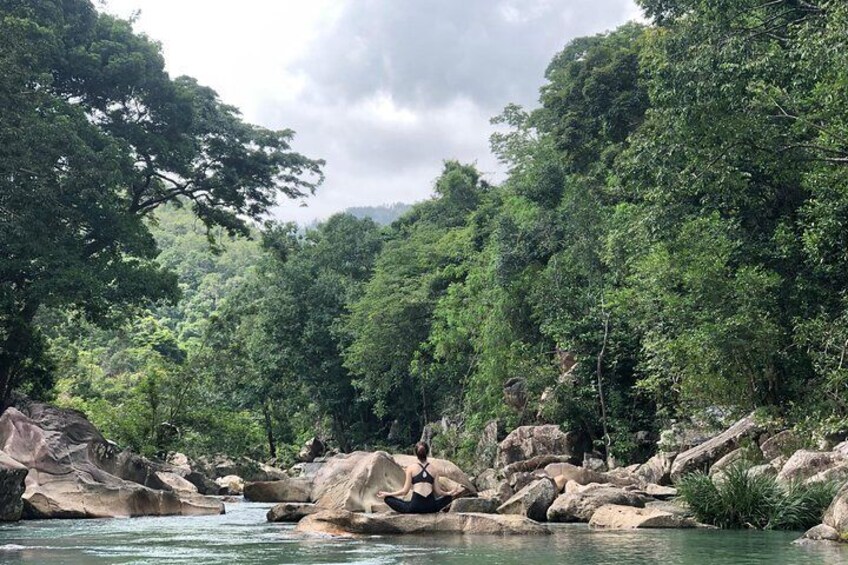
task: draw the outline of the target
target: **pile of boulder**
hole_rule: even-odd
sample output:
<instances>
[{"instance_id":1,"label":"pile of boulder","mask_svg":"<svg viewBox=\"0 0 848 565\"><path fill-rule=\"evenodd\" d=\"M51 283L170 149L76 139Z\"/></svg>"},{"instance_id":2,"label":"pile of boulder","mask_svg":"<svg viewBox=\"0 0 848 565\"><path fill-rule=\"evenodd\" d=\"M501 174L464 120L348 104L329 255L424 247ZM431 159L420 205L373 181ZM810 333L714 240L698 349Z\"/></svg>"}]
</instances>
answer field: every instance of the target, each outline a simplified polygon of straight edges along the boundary
<instances>
[{"instance_id":1,"label":"pile of boulder","mask_svg":"<svg viewBox=\"0 0 848 565\"><path fill-rule=\"evenodd\" d=\"M80 412L31 401L23 397L17 397L14 404L0 415L0 519L10 521L25 518L84 518L162 515L198 515L224 513L224 505L220 500L202 495L206 484L203 477L176 466L154 463L130 451L121 451L104 437Z\"/></svg>"},{"instance_id":2,"label":"pile of boulder","mask_svg":"<svg viewBox=\"0 0 848 565\"><path fill-rule=\"evenodd\" d=\"M658 457L646 464L627 470L607 471L604 462L586 450L586 441L578 434L564 432L557 426L520 426L498 443L495 428L482 435L481 443L495 443L478 447L478 455L490 454L481 463L477 476L472 480L451 461L431 458L431 464L439 470L442 489L446 491L462 486L466 494L453 502L448 513L460 517L383 515L388 509L376 495L379 490L398 490L404 482L404 467L414 462L414 457L377 452L355 452L319 460L308 468L301 466L302 475L280 481L245 484L245 498L267 500L275 496L286 499L268 512L268 521L299 522L298 530L326 533L415 533L419 531L460 531L464 533L507 533L549 531L538 527L538 522L587 522L598 528L691 527L697 525L685 511L668 501L677 491L659 483L670 476L671 458ZM656 482L647 481L644 477L659 477Z\"/></svg>"},{"instance_id":3,"label":"pile of boulder","mask_svg":"<svg viewBox=\"0 0 848 565\"><path fill-rule=\"evenodd\" d=\"M27 518L69 518L162 515L190 515L224 513L223 501L208 495L243 494L246 500L278 503L266 515L271 522L298 522L298 531L359 534L442 532L505 534L550 532L542 523L582 522L599 529L684 528L699 526L676 498L675 481L694 471L706 472L717 481L734 465L744 462L747 473L773 476L781 484L835 481L843 485L820 524L806 533L802 542L848 540L848 441L812 450L794 432L769 430L749 415L718 432L672 450L660 451L644 463L611 469L583 435L551 425L521 426L499 440L498 422L490 422L482 433L471 478L448 459L430 458L444 492L462 487L463 495L452 503L448 512L427 516L392 515L376 492L401 489L405 479L404 468L416 462L414 456L365 451L342 454L328 453L324 443L313 437L301 450L299 463L287 470L246 458L212 457L193 461L181 453L172 453L165 462L154 462L107 441L82 413L20 398L0 415L0 521Z\"/></svg>"},{"instance_id":4,"label":"pile of boulder","mask_svg":"<svg viewBox=\"0 0 848 565\"><path fill-rule=\"evenodd\" d=\"M596 529L687 528L700 526L677 498L674 483L688 473L702 470L718 481L732 465L744 462L748 473L772 475L780 482L848 481L848 442L820 451L799 449L802 443L792 431L773 432L757 422L752 413L721 431L704 437L678 451L661 451L642 464L610 469L599 455L591 452L585 438L552 425L518 427L499 442L496 422L487 426L477 450L478 464L472 479L447 460L437 460L445 479L445 491L461 483L469 494L453 502L447 514L490 517L488 521L467 522L457 518L385 515L386 506L375 496L378 490L397 490L404 481L403 467L414 460L409 456L392 456L383 452L359 452L317 460L310 468L300 467L301 476L285 480L290 500L269 511L269 521L299 521L300 531L364 533L413 533L431 528L460 531L462 526L475 530L505 533L528 530L528 524L582 522ZM835 498L822 524L807 534L808 539L839 539L848 529L848 485ZM508 517L517 517L520 522L503 522Z\"/></svg>"},{"instance_id":5,"label":"pile of boulder","mask_svg":"<svg viewBox=\"0 0 848 565\"><path fill-rule=\"evenodd\" d=\"M243 494L245 486L248 482L261 481L275 481L287 478L286 472L274 466L245 457L241 457L234 459L222 455L200 458L191 462L185 455L179 453L172 453L168 458L169 463L207 478L206 494L237 495Z\"/></svg>"},{"instance_id":6,"label":"pile of boulder","mask_svg":"<svg viewBox=\"0 0 848 565\"><path fill-rule=\"evenodd\" d=\"M487 509L505 515L520 515L539 522L584 522L598 528L620 528L692 527L696 525L685 510L668 501L676 495L675 489L668 487L672 460L665 455L657 456L644 465L624 469L608 470L604 461L599 455L588 450L588 440L573 432L564 432L556 425L520 426L498 443L493 467L481 471L475 479L481 499L492 501ZM485 511L479 502L461 499L454 503L451 511Z\"/></svg>"}]
</instances>

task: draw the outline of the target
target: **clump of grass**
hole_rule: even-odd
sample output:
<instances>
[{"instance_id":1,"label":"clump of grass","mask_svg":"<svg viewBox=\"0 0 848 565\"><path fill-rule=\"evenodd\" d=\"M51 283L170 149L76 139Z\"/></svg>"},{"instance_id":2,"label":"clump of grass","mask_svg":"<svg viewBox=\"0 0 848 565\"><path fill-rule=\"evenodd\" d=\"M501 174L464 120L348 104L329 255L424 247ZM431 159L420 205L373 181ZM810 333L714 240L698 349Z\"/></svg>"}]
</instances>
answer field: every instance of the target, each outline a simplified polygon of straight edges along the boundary
<instances>
[{"instance_id":1,"label":"clump of grass","mask_svg":"<svg viewBox=\"0 0 848 565\"><path fill-rule=\"evenodd\" d=\"M822 516L836 494L839 485L831 481L806 485L799 483L793 483L785 486L778 483L774 477L749 475L747 466L736 465L724 471L720 480L715 481L706 474L699 472L687 475L677 483L678 495L690 508L698 521L727 529L751 528L760 529L795 530L807 529L821 522Z\"/></svg>"}]
</instances>

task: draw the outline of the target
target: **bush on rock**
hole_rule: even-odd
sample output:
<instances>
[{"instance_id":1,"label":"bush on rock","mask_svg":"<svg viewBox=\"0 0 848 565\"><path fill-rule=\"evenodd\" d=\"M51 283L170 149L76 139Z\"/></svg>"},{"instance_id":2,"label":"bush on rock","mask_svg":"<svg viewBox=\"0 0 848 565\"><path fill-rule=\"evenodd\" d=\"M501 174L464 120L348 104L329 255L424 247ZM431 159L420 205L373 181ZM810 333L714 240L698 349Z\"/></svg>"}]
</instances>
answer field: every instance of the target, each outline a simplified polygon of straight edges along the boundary
<instances>
[{"instance_id":1,"label":"bush on rock","mask_svg":"<svg viewBox=\"0 0 848 565\"><path fill-rule=\"evenodd\" d=\"M718 482L701 472L691 473L681 478L676 485L679 495L691 509L698 521L726 529L743 528L786 530L803 530L820 523L823 515L838 490L838 485L831 482L807 484L797 483L781 484L773 476L750 474L746 466L736 465L726 470Z\"/></svg>"}]
</instances>

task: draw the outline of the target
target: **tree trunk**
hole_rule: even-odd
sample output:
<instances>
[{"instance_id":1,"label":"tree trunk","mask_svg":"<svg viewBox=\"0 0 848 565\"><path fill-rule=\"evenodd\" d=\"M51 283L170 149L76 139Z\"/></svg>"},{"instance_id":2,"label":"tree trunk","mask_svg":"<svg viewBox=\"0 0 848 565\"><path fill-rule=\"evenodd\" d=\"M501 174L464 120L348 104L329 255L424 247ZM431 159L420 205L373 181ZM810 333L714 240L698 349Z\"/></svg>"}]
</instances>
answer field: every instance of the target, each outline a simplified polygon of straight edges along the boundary
<instances>
[{"instance_id":1,"label":"tree trunk","mask_svg":"<svg viewBox=\"0 0 848 565\"><path fill-rule=\"evenodd\" d=\"M36 331L32 324L38 308L35 304L30 303L23 306L9 322L6 339L0 345L0 413L7 407L12 392L16 386L26 360L38 354L34 350Z\"/></svg>"},{"instance_id":2,"label":"tree trunk","mask_svg":"<svg viewBox=\"0 0 848 565\"><path fill-rule=\"evenodd\" d=\"M607 421L606 405L603 386L603 376L602 365L608 340L609 328L609 314L603 311L604 323L604 332L602 346L597 358L597 382L601 414L601 421L606 449L607 460L609 460L609 452L611 444L611 440L608 432Z\"/></svg>"},{"instance_id":3,"label":"tree trunk","mask_svg":"<svg viewBox=\"0 0 848 565\"><path fill-rule=\"evenodd\" d=\"M350 449L350 442L347 431L347 427L342 419L335 415L333 417L333 432L334 438L339 447L342 452L348 452Z\"/></svg>"},{"instance_id":4,"label":"tree trunk","mask_svg":"<svg viewBox=\"0 0 848 565\"><path fill-rule=\"evenodd\" d=\"M267 402L263 404L263 412L268 443L271 458L276 458L276 449L275 440L273 432L273 422L269 405Z\"/></svg>"}]
</instances>

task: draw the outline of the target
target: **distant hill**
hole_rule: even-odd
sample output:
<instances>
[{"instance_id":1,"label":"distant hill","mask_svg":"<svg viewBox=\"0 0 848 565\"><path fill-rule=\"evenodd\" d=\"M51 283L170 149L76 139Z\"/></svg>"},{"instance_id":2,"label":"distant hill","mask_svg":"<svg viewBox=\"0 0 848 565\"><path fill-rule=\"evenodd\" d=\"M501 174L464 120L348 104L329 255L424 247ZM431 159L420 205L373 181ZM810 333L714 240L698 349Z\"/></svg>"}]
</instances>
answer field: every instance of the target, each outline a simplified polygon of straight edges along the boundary
<instances>
[{"instance_id":1,"label":"distant hill","mask_svg":"<svg viewBox=\"0 0 848 565\"><path fill-rule=\"evenodd\" d=\"M411 208L412 204L396 202L397 203L388 204L377 206L367 206L347 208L344 212L361 219L366 217L381 225L389 225Z\"/></svg>"}]
</instances>

